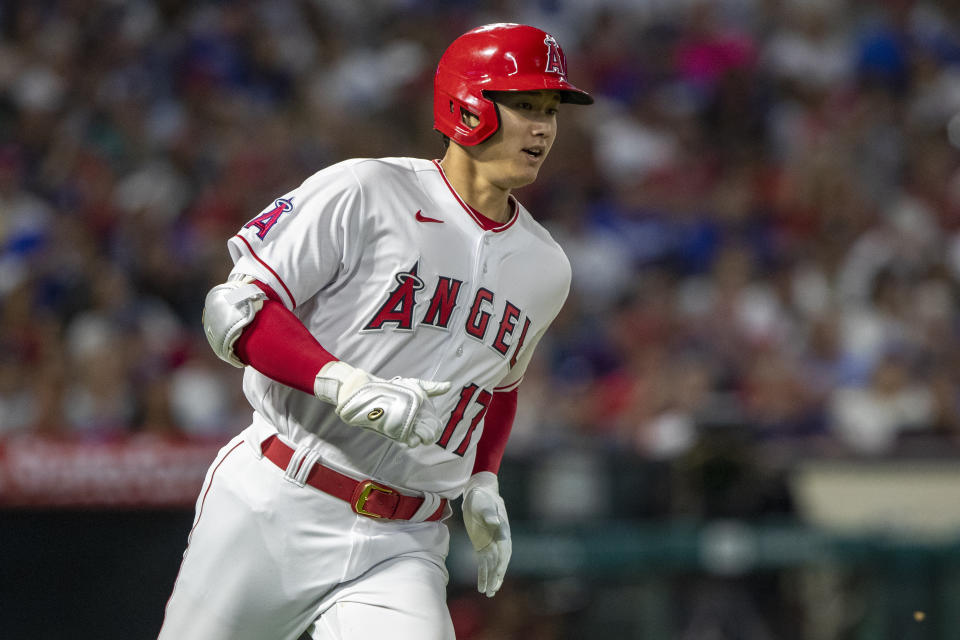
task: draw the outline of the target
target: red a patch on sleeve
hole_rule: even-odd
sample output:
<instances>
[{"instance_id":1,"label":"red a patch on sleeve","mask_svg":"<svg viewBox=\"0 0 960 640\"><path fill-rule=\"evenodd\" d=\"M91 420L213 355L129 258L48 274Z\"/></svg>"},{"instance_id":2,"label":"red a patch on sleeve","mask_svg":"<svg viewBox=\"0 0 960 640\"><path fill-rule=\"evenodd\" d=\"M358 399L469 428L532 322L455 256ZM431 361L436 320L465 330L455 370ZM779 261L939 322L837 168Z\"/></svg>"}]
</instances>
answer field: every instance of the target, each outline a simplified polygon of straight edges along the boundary
<instances>
[{"instance_id":1,"label":"red a patch on sleeve","mask_svg":"<svg viewBox=\"0 0 960 640\"><path fill-rule=\"evenodd\" d=\"M277 222L282 214L293 209L292 199L285 199L281 198L276 200L273 208L262 213L243 226L245 228L257 227L257 237L262 240L270 230Z\"/></svg>"}]
</instances>

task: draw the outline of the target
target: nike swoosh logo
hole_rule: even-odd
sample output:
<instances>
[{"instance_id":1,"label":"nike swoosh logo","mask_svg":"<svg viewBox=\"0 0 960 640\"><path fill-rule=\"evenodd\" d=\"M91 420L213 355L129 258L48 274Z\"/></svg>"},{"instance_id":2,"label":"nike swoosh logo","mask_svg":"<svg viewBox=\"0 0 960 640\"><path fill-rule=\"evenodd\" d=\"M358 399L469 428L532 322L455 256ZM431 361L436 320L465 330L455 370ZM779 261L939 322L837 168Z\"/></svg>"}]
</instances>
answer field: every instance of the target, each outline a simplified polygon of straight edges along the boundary
<instances>
[{"instance_id":1,"label":"nike swoosh logo","mask_svg":"<svg viewBox=\"0 0 960 640\"><path fill-rule=\"evenodd\" d=\"M422 214L422 210L418 210L415 215L416 220L419 222L445 223L443 222L445 221L437 219L428 217Z\"/></svg>"}]
</instances>

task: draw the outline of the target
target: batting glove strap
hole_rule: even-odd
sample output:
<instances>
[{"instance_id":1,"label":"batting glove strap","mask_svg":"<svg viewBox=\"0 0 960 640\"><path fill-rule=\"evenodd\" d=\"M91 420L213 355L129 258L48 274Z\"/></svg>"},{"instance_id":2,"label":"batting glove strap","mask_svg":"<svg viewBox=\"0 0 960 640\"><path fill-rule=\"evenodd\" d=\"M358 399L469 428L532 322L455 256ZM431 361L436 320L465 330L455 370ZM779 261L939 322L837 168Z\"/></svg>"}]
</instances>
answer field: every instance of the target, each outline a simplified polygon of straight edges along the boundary
<instances>
[{"instance_id":1,"label":"batting glove strap","mask_svg":"<svg viewBox=\"0 0 960 640\"><path fill-rule=\"evenodd\" d=\"M497 477L492 472L480 472L471 476L464 491L463 508L464 524L472 544L478 556L478 591L492 597L501 587L512 552L512 541L505 503L499 493Z\"/></svg>"},{"instance_id":2,"label":"batting glove strap","mask_svg":"<svg viewBox=\"0 0 960 640\"><path fill-rule=\"evenodd\" d=\"M345 400L355 393L362 386L375 378L362 370L341 361L332 361L323 366L315 378L314 389L315 395L320 399L331 404L336 405L339 410Z\"/></svg>"}]
</instances>

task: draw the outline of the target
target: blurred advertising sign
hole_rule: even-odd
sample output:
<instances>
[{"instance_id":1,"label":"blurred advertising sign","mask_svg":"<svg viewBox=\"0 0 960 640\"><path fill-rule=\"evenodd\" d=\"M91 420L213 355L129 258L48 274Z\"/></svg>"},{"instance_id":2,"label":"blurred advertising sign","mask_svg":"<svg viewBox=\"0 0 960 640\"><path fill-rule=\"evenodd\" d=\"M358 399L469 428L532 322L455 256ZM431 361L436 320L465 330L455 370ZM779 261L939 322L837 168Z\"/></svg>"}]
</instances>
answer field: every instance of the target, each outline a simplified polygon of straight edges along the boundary
<instances>
[{"instance_id":1,"label":"blurred advertising sign","mask_svg":"<svg viewBox=\"0 0 960 640\"><path fill-rule=\"evenodd\" d=\"M34 437L18 437L0 441L0 507L191 507L195 501L208 467L223 443L204 441L198 442L134 436L122 440L106 442L86 442Z\"/></svg>"},{"instance_id":2,"label":"blurred advertising sign","mask_svg":"<svg viewBox=\"0 0 960 640\"><path fill-rule=\"evenodd\" d=\"M798 513L802 521L813 526L841 534L877 534L914 539L955 540L960 536L960 467L954 458L919 460L809 460L798 465L792 472L790 482Z\"/></svg>"}]
</instances>

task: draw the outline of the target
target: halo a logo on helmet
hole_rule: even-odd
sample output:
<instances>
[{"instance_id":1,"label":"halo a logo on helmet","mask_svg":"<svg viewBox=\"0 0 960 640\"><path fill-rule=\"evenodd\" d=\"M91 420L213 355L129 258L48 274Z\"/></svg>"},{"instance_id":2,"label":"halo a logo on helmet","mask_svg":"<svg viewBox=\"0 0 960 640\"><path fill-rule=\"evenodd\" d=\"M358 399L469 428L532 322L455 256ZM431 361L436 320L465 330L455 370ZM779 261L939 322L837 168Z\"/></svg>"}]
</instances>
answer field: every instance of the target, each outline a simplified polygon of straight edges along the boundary
<instances>
[{"instance_id":1,"label":"halo a logo on helmet","mask_svg":"<svg viewBox=\"0 0 960 640\"><path fill-rule=\"evenodd\" d=\"M556 73L562 77L566 77L566 72L558 43L552 35L547 34L543 43L547 45L547 59L545 72L549 72Z\"/></svg>"}]
</instances>

